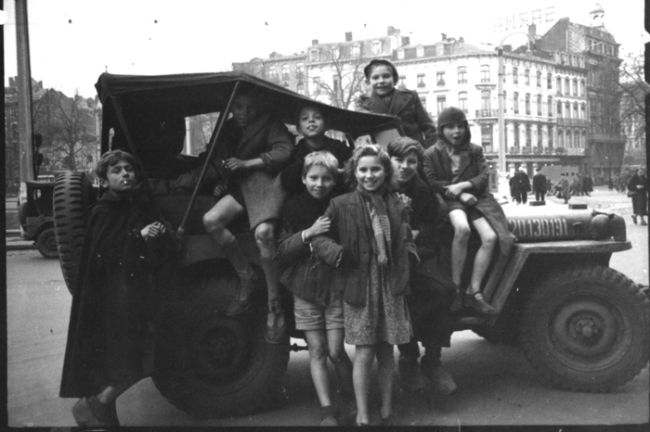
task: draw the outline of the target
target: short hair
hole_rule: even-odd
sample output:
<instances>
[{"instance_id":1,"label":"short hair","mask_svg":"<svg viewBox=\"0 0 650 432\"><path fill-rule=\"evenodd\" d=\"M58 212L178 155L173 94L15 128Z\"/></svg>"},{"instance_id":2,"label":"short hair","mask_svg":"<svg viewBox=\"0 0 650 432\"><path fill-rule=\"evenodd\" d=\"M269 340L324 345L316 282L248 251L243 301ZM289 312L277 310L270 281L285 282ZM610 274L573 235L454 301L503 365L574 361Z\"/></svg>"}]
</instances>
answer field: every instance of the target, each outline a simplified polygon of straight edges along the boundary
<instances>
[{"instance_id":1,"label":"short hair","mask_svg":"<svg viewBox=\"0 0 650 432\"><path fill-rule=\"evenodd\" d=\"M402 136L391 140L387 146L387 152L390 157L404 157L410 152L415 152L417 156L418 160L418 164L422 164L423 158L424 150L422 146L418 141L406 136Z\"/></svg>"},{"instance_id":2,"label":"short hair","mask_svg":"<svg viewBox=\"0 0 650 432\"><path fill-rule=\"evenodd\" d=\"M99 160L95 169L95 173L99 179L106 180L109 167L113 166L119 162L124 161L128 163L133 167L137 183L142 179L142 169L139 162L132 154L122 150L111 150L111 151L104 153Z\"/></svg>"},{"instance_id":3,"label":"short hair","mask_svg":"<svg viewBox=\"0 0 650 432\"><path fill-rule=\"evenodd\" d=\"M364 73L366 80L369 80L373 69L378 66L387 66L391 70L394 82L394 84L398 84L399 78L398 73L396 67L390 61L383 59L372 59L364 68Z\"/></svg>"},{"instance_id":4,"label":"short hair","mask_svg":"<svg viewBox=\"0 0 650 432\"><path fill-rule=\"evenodd\" d=\"M339 161L333 154L328 151L316 151L308 154L305 157L302 170L302 177L304 178L312 167L317 166L323 166L334 178L336 180L338 173Z\"/></svg>"},{"instance_id":5,"label":"short hair","mask_svg":"<svg viewBox=\"0 0 650 432\"><path fill-rule=\"evenodd\" d=\"M378 146L374 144L370 144L368 145L363 145L355 148L351 157L345 165L346 182L351 189L356 188L357 182L355 174L359 161L362 157L369 156L378 157L386 173L385 183L387 187L392 188L393 170L391 160L387 153Z\"/></svg>"},{"instance_id":6,"label":"short hair","mask_svg":"<svg viewBox=\"0 0 650 432\"><path fill-rule=\"evenodd\" d=\"M325 121L325 129L329 128L328 127L329 119L328 115L325 111L322 106L310 102L299 106L295 113L294 118L296 122L296 126L298 125L300 117L301 112L305 109L312 109L318 111L323 117Z\"/></svg>"}]
</instances>

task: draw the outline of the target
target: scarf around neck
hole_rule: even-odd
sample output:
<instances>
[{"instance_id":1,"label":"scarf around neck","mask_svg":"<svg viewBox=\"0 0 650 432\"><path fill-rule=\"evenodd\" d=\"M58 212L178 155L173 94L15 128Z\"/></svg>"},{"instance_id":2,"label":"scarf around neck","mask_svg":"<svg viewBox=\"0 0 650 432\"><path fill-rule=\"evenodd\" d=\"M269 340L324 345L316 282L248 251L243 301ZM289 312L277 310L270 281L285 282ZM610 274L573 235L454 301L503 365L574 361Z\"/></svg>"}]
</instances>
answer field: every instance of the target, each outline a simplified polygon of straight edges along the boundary
<instances>
[{"instance_id":1,"label":"scarf around neck","mask_svg":"<svg viewBox=\"0 0 650 432\"><path fill-rule=\"evenodd\" d=\"M376 255L380 266L386 266L391 259L392 242L391 235L390 219L389 219L386 200L388 192L384 185L376 192L368 192L359 184L356 189L363 199L370 216L371 226L375 241L373 244L373 251Z\"/></svg>"}]
</instances>

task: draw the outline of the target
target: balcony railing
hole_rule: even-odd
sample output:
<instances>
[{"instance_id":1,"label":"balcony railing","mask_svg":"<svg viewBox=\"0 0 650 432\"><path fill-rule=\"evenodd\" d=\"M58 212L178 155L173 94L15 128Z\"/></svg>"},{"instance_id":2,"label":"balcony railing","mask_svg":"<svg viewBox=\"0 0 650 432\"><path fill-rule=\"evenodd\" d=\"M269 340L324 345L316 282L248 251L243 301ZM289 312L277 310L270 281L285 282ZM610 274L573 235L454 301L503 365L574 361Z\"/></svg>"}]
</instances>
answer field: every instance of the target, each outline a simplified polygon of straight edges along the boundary
<instances>
[{"instance_id":1,"label":"balcony railing","mask_svg":"<svg viewBox=\"0 0 650 432\"><path fill-rule=\"evenodd\" d=\"M478 109L480 110L475 110L475 117L478 118L484 118L488 117L490 118L494 118L498 117L498 110L494 109Z\"/></svg>"}]
</instances>

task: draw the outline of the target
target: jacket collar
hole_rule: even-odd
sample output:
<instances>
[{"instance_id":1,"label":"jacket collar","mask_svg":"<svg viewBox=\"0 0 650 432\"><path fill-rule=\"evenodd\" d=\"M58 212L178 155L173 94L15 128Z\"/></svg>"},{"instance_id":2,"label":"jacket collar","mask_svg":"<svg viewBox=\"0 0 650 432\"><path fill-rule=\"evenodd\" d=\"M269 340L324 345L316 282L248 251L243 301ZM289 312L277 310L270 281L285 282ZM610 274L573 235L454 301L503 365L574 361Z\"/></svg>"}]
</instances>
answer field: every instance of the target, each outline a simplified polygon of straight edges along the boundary
<instances>
[{"instance_id":1,"label":"jacket collar","mask_svg":"<svg viewBox=\"0 0 650 432\"><path fill-rule=\"evenodd\" d=\"M397 114L402 111L411 99L410 94L406 92L394 89L387 108L382 98L374 94L374 93L369 96L367 100L367 108L373 112Z\"/></svg>"}]
</instances>

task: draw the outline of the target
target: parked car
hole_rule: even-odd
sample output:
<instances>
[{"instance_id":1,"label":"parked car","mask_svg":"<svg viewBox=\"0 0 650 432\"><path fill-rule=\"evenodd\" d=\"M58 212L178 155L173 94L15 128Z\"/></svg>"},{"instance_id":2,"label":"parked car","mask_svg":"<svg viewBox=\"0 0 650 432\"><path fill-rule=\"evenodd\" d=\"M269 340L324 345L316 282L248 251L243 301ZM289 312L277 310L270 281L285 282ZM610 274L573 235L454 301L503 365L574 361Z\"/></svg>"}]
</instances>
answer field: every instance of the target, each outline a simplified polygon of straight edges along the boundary
<instances>
[{"instance_id":1,"label":"parked car","mask_svg":"<svg viewBox=\"0 0 650 432\"><path fill-rule=\"evenodd\" d=\"M53 211L53 198L54 182L44 181L25 181L26 190L26 194L23 199L19 200L19 206L18 215L21 228L21 235L24 240L33 240L37 248L41 255L47 258L57 258L58 254L54 228Z\"/></svg>"},{"instance_id":2,"label":"parked car","mask_svg":"<svg viewBox=\"0 0 650 432\"><path fill-rule=\"evenodd\" d=\"M518 241L508 256L493 263L484 288L485 296L500 313L495 316L479 316L466 309L457 314L456 329L472 329L489 340L520 345L541 376L560 388L584 391L609 391L637 375L648 361L650 306L645 290L608 266L611 254L631 248L620 216L577 209L563 214L538 214L534 217L509 216L509 224ZM200 196L198 186L191 195L155 198L166 218L176 226L182 247L182 284L166 302L156 334L153 380L161 393L177 407L199 417L225 416L254 412L274 406L284 400L282 383L291 349L288 338L278 345L264 342L266 291L261 285L256 291L254 312L238 317L226 317L224 311L237 291L238 277L200 225L190 226L191 212L200 210L209 198ZM364 134L381 145L401 131L397 117L344 110L321 104L287 89L241 72L155 76L101 75L96 85L103 108L101 152L123 148L141 158L148 178L164 176L163 161L187 162L195 156L180 154L185 136L185 117L201 114L228 112L234 95L242 88L255 86L285 124L295 124L295 112L304 102L318 103L328 116L331 128L348 133L350 143ZM54 220L62 270L69 288L78 272L87 209L98 196L83 173L67 173L58 177L54 190ZM260 263L258 251L250 231L236 233L239 242L253 265ZM293 324L291 296L284 294L283 299L291 337L302 337ZM207 148L215 147L225 115L220 115Z\"/></svg>"}]
</instances>

